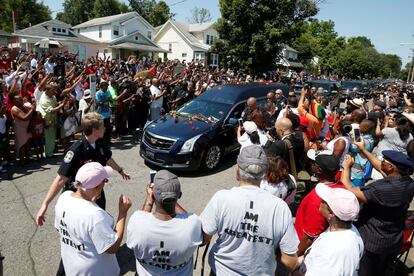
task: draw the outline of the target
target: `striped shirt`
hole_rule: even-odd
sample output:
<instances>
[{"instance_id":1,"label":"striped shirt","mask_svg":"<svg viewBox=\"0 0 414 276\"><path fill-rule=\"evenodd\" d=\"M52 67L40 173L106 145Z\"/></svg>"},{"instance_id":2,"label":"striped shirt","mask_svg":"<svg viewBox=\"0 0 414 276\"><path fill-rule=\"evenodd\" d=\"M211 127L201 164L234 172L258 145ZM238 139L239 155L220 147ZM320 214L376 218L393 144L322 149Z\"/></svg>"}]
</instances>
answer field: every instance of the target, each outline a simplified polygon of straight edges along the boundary
<instances>
[{"instance_id":1,"label":"striped shirt","mask_svg":"<svg viewBox=\"0 0 414 276\"><path fill-rule=\"evenodd\" d=\"M361 187L361 190L367 199L368 203L364 205L359 215L359 219L356 225L364 242L365 250L376 254L393 253L397 253L400 249L402 245L402 232L404 228L407 211L414 194L414 181L408 176L393 176L378 180L367 186Z\"/></svg>"}]
</instances>

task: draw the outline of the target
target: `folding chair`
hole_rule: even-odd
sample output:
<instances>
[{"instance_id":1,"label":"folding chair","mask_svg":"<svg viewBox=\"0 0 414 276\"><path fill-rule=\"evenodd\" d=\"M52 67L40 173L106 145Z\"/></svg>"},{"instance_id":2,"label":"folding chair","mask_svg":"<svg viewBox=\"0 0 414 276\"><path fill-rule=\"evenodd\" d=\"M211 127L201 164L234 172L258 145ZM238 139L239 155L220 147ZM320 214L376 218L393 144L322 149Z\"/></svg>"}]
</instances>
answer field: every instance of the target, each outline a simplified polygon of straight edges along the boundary
<instances>
[{"instance_id":1,"label":"folding chair","mask_svg":"<svg viewBox=\"0 0 414 276\"><path fill-rule=\"evenodd\" d=\"M414 211L409 211L406 218L405 223L405 227L403 231L403 245L397 258L401 260L402 257L404 256L403 264L405 265L410 251L413 246L412 244L414 236L413 234L414 230Z\"/></svg>"}]
</instances>

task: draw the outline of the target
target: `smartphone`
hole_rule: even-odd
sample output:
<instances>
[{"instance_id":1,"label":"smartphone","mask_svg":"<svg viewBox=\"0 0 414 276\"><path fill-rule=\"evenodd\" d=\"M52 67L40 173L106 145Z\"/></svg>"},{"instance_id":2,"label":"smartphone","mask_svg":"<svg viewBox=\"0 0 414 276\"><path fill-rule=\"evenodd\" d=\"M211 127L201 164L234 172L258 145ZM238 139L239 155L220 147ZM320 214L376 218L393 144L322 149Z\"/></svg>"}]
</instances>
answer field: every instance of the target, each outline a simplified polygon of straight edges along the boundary
<instances>
[{"instance_id":1,"label":"smartphone","mask_svg":"<svg viewBox=\"0 0 414 276\"><path fill-rule=\"evenodd\" d=\"M361 139L360 134L360 129L354 129L354 139L356 142L360 141L360 137Z\"/></svg>"},{"instance_id":2,"label":"smartphone","mask_svg":"<svg viewBox=\"0 0 414 276\"><path fill-rule=\"evenodd\" d=\"M150 179L151 183L154 183L154 179L157 172L157 171L154 170L150 170Z\"/></svg>"},{"instance_id":3,"label":"smartphone","mask_svg":"<svg viewBox=\"0 0 414 276\"><path fill-rule=\"evenodd\" d=\"M239 126L242 127L243 127L243 119L241 118L239 118L238 121Z\"/></svg>"}]
</instances>

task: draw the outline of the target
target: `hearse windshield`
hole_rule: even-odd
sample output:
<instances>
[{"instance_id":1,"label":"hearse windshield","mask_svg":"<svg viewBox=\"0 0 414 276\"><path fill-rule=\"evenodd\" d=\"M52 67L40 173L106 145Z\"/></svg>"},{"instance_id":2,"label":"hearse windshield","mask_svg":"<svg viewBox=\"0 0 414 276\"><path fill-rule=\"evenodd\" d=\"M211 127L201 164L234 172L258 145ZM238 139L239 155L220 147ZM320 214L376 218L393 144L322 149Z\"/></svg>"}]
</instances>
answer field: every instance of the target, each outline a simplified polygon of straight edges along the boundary
<instances>
[{"instance_id":1,"label":"hearse windshield","mask_svg":"<svg viewBox=\"0 0 414 276\"><path fill-rule=\"evenodd\" d=\"M196 99L186 104L177 111L177 114L182 116L191 115L198 115L203 118L216 122L220 120L225 117L230 110L232 106L229 104L222 103Z\"/></svg>"}]
</instances>

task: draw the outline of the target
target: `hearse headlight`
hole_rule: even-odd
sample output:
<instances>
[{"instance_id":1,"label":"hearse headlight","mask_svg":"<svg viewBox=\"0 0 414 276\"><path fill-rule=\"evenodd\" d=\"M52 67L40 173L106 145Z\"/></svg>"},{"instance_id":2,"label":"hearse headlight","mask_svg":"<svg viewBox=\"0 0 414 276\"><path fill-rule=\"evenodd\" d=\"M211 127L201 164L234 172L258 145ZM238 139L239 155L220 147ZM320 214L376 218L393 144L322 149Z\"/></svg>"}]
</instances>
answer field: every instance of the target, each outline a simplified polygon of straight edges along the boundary
<instances>
[{"instance_id":1,"label":"hearse headlight","mask_svg":"<svg viewBox=\"0 0 414 276\"><path fill-rule=\"evenodd\" d=\"M200 134L184 142L183 146L181 148L180 153L185 153L192 152L195 144L198 139L200 138L201 134Z\"/></svg>"}]
</instances>

